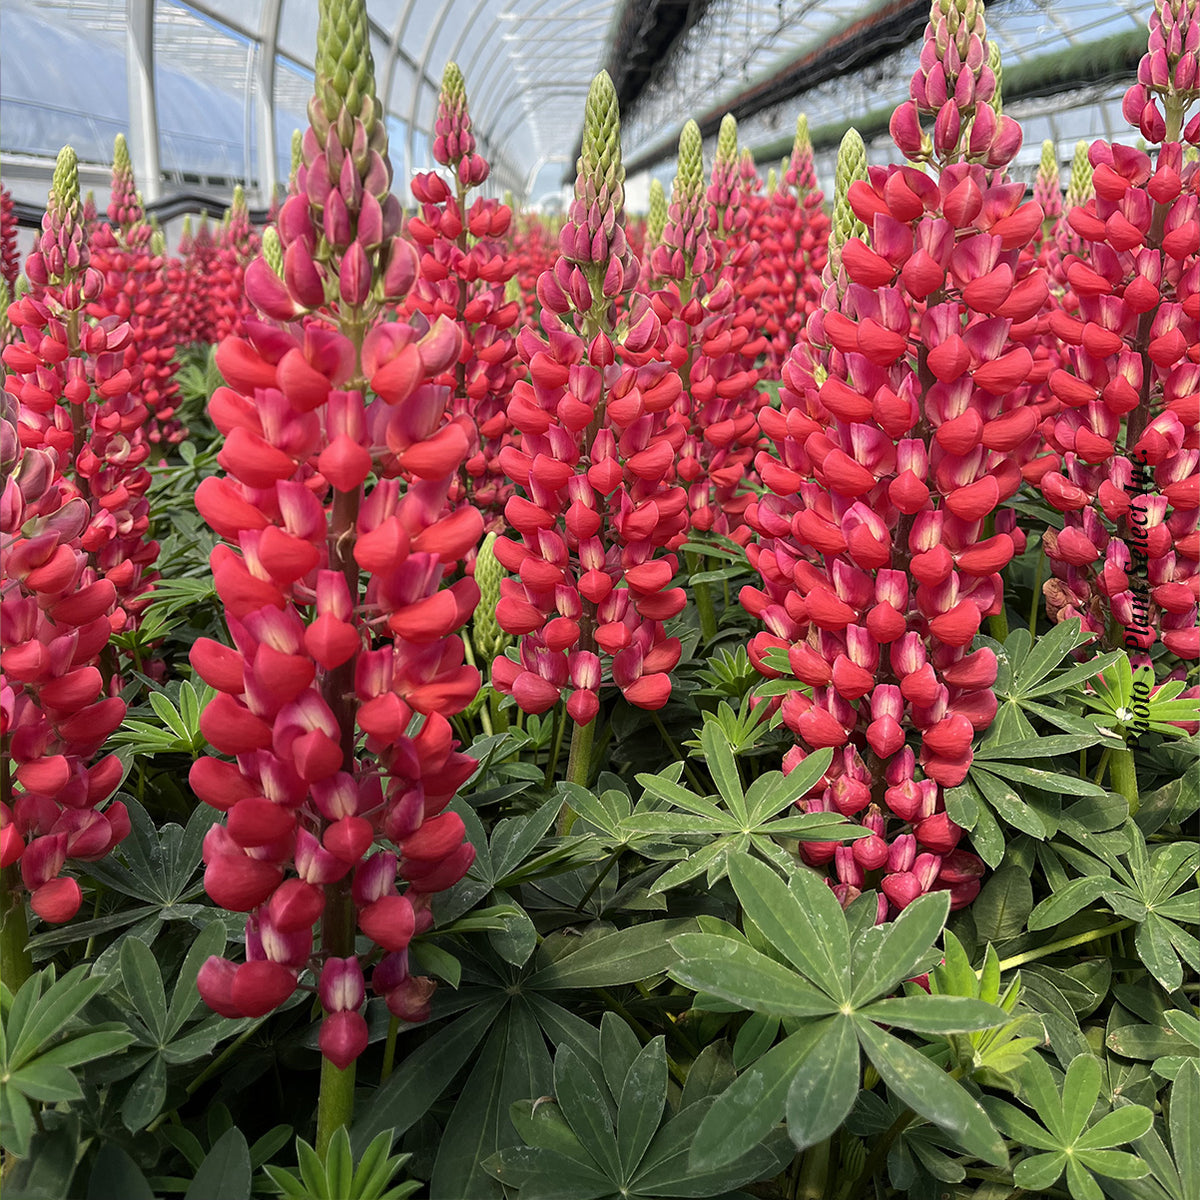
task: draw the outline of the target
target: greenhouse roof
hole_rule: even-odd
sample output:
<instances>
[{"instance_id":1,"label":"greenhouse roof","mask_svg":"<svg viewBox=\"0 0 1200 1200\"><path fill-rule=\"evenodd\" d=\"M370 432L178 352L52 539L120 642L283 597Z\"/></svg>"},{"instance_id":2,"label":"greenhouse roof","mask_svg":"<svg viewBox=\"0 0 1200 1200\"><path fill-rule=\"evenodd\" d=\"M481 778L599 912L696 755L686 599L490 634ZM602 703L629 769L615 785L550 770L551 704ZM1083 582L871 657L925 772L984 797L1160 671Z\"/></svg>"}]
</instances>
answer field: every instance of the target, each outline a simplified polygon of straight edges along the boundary
<instances>
[{"instance_id":1,"label":"greenhouse roof","mask_svg":"<svg viewBox=\"0 0 1200 1200\"><path fill-rule=\"evenodd\" d=\"M797 112L806 110L812 127L832 129L879 112L903 98L928 5L922 0L861 0L852 8L841 0L368 0L378 87L386 103L396 177L430 166L429 139L442 67L453 58L464 70L475 128L493 168L493 185L536 199L572 173L587 85L597 69L609 67L622 101L626 161L634 171L670 160L682 121L694 115L709 136L727 109L740 118L746 144L765 151L788 136ZM8 163L46 164L66 141L74 145L85 163L107 164L115 132L128 131L146 197L246 181L260 203L288 176L291 130L303 127L312 78L318 0L4 0L0 23L5 57L0 99L0 149ZM988 8L987 24L1009 70L1026 64L1037 73L1075 49L1144 31L1144 0L1000 0ZM1068 99L1096 109L1082 124L1102 134L1113 90L1099 94L1095 70L1086 79L1093 93ZM1079 80L1054 77L1052 90L1071 93ZM1127 55L1113 68L1127 80Z\"/></svg>"}]
</instances>

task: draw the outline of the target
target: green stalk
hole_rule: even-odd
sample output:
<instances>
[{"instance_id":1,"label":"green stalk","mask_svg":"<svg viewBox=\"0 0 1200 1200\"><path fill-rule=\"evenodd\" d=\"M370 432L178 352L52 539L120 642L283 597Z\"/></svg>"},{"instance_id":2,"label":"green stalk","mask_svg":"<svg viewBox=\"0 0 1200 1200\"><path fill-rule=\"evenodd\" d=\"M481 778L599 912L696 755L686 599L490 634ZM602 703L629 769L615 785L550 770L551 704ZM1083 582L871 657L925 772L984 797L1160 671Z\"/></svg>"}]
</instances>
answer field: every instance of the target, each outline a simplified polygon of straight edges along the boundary
<instances>
[{"instance_id":1,"label":"green stalk","mask_svg":"<svg viewBox=\"0 0 1200 1200\"><path fill-rule=\"evenodd\" d=\"M0 871L0 980L14 995L33 973L32 959L28 949L28 931L24 898L17 865L13 864Z\"/></svg>"},{"instance_id":2,"label":"green stalk","mask_svg":"<svg viewBox=\"0 0 1200 1200\"><path fill-rule=\"evenodd\" d=\"M315 1150L322 1160L326 1158L333 1135L343 1125L349 1130L353 1115L355 1074L356 1063L352 1062L344 1071L337 1068L328 1058L322 1057L322 1064L318 1106L317 1136Z\"/></svg>"},{"instance_id":3,"label":"green stalk","mask_svg":"<svg viewBox=\"0 0 1200 1200\"><path fill-rule=\"evenodd\" d=\"M594 742L596 719L584 725L574 722L567 769L567 781L586 788L590 780L592 747Z\"/></svg>"},{"instance_id":4,"label":"green stalk","mask_svg":"<svg viewBox=\"0 0 1200 1200\"><path fill-rule=\"evenodd\" d=\"M1136 922L1126 919L1091 931L1058 940L1003 960L999 964L1000 971L1004 972L1029 962L1037 961L1052 954L1096 941L1130 927Z\"/></svg>"},{"instance_id":5,"label":"green stalk","mask_svg":"<svg viewBox=\"0 0 1200 1200\"><path fill-rule=\"evenodd\" d=\"M1036 639L1037 631L1037 621L1041 610L1042 582L1046 561L1046 554L1039 541L1039 551L1035 571L1029 620L1029 631Z\"/></svg>"},{"instance_id":6,"label":"green stalk","mask_svg":"<svg viewBox=\"0 0 1200 1200\"><path fill-rule=\"evenodd\" d=\"M801 1168L794 1193L795 1200L823 1200L829 1193L828 1182L831 1152L830 1139L826 1139L810 1148L804 1153Z\"/></svg>"},{"instance_id":7,"label":"green stalk","mask_svg":"<svg viewBox=\"0 0 1200 1200\"><path fill-rule=\"evenodd\" d=\"M693 584L693 592L700 623L701 634L705 642L711 641L719 631L710 584L706 582ZM689 574L697 574L706 569L707 564L702 555L688 553Z\"/></svg>"},{"instance_id":8,"label":"green stalk","mask_svg":"<svg viewBox=\"0 0 1200 1200\"><path fill-rule=\"evenodd\" d=\"M1112 748L1112 756L1110 762L1110 777L1112 789L1120 793L1128 802L1131 816L1136 814L1140 806L1136 769L1133 752L1129 747Z\"/></svg>"},{"instance_id":9,"label":"green stalk","mask_svg":"<svg viewBox=\"0 0 1200 1200\"><path fill-rule=\"evenodd\" d=\"M388 1078L393 1070L399 1023L398 1018L392 1016L389 1021L383 1061L380 1074L380 1082L381 1086Z\"/></svg>"}]
</instances>

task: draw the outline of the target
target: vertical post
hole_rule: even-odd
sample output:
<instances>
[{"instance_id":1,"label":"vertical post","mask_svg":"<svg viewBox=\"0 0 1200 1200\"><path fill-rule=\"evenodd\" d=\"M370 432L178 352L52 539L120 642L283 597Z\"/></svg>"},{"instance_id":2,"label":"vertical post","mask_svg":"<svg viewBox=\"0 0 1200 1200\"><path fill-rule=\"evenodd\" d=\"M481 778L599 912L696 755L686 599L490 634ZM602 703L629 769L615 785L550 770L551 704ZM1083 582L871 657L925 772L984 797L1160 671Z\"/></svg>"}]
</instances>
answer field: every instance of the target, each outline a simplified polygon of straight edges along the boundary
<instances>
[{"instance_id":1,"label":"vertical post","mask_svg":"<svg viewBox=\"0 0 1200 1200\"><path fill-rule=\"evenodd\" d=\"M274 97L278 33L283 0L263 0L260 22L260 42L255 80L256 84L255 108L257 125L258 178L260 203L268 208L274 200L279 180L277 161L277 144Z\"/></svg>"},{"instance_id":2,"label":"vertical post","mask_svg":"<svg viewBox=\"0 0 1200 1200\"><path fill-rule=\"evenodd\" d=\"M129 144L134 172L146 203L160 199L162 192L154 70L154 0L127 0L126 73L130 124L129 131Z\"/></svg>"}]
</instances>

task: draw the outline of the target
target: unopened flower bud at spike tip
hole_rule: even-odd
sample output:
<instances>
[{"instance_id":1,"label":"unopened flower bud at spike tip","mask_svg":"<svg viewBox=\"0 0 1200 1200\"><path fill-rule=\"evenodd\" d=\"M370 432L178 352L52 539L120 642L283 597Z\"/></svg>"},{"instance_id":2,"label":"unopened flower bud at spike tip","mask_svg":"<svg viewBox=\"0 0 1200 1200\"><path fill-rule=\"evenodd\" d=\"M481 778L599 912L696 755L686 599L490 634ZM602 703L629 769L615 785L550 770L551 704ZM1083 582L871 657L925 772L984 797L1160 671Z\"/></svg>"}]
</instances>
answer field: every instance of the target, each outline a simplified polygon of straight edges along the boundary
<instances>
[{"instance_id":1,"label":"unopened flower bud at spike tip","mask_svg":"<svg viewBox=\"0 0 1200 1200\"><path fill-rule=\"evenodd\" d=\"M716 160L722 163L732 163L736 161L738 153L738 130L736 118L731 113L726 113L722 120L719 130L716 151Z\"/></svg>"},{"instance_id":2,"label":"unopened flower bud at spike tip","mask_svg":"<svg viewBox=\"0 0 1200 1200\"><path fill-rule=\"evenodd\" d=\"M851 237L865 237L867 227L855 216L848 199L849 190L854 182L867 179L867 160L865 144L857 129L851 128L844 135L840 144L835 170L834 209L828 244L828 267L831 280L836 280L838 276L841 248Z\"/></svg>"},{"instance_id":3,"label":"unopened flower bud at spike tip","mask_svg":"<svg viewBox=\"0 0 1200 1200\"><path fill-rule=\"evenodd\" d=\"M57 156L50 193L50 202L62 208L74 208L79 202L78 158L72 146L64 146Z\"/></svg>"},{"instance_id":4,"label":"unopened flower bud at spike tip","mask_svg":"<svg viewBox=\"0 0 1200 1200\"><path fill-rule=\"evenodd\" d=\"M990 40L987 44L988 52L988 64L991 69L995 79L995 89L989 103L998 116L1003 112L1002 91L1002 62L1000 49L998 43Z\"/></svg>"},{"instance_id":5,"label":"unopened flower bud at spike tip","mask_svg":"<svg viewBox=\"0 0 1200 1200\"><path fill-rule=\"evenodd\" d=\"M667 201L664 189L660 180L653 178L650 183L646 238L647 253L660 243L667 218Z\"/></svg>"}]
</instances>

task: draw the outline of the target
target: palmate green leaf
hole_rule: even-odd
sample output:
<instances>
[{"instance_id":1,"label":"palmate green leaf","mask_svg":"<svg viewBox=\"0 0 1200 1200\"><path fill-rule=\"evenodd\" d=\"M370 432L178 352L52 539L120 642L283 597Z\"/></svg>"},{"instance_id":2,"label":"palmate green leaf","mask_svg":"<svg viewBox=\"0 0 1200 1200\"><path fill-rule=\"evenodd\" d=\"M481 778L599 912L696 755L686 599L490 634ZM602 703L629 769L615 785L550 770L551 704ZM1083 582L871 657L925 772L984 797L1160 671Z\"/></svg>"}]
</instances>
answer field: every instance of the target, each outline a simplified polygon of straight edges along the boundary
<instances>
[{"instance_id":1,"label":"palmate green leaf","mask_svg":"<svg viewBox=\"0 0 1200 1200\"><path fill-rule=\"evenodd\" d=\"M753 826L761 824L767 817L772 816L807 793L827 771L832 760L832 749L827 748L810 753L789 775L776 771L766 772L755 779L745 794L749 813L749 823Z\"/></svg>"},{"instance_id":2,"label":"palmate green leaf","mask_svg":"<svg viewBox=\"0 0 1200 1200\"><path fill-rule=\"evenodd\" d=\"M158 963L149 947L138 938L128 938L122 943L119 958L121 974L125 990L138 1014L155 1040L161 1042L166 1037L167 1017L167 1002Z\"/></svg>"},{"instance_id":3,"label":"palmate green leaf","mask_svg":"<svg viewBox=\"0 0 1200 1200\"><path fill-rule=\"evenodd\" d=\"M1028 918L1027 927L1031 932L1058 926L1070 917L1102 896L1114 886L1112 880L1106 877L1084 876L1074 880L1042 901L1033 909Z\"/></svg>"},{"instance_id":4,"label":"palmate green leaf","mask_svg":"<svg viewBox=\"0 0 1200 1200\"><path fill-rule=\"evenodd\" d=\"M1005 1144L981 1106L962 1086L916 1050L881 1030L861 1013L854 1018L859 1041L881 1077L895 1096L914 1111L947 1132L970 1154L997 1165L1006 1165L1008 1157Z\"/></svg>"},{"instance_id":5,"label":"palmate green leaf","mask_svg":"<svg viewBox=\"0 0 1200 1200\"><path fill-rule=\"evenodd\" d=\"M937 1034L967 1033L996 1028L1009 1022L1009 1015L1002 1008L975 998L947 995L915 995L881 999L856 1011L878 1024L907 1029L914 1032Z\"/></svg>"},{"instance_id":6,"label":"palmate green leaf","mask_svg":"<svg viewBox=\"0 0 1200 1200\"><path fill-rule=\"evenodd\" d=\"M515 1142L517 1136L510 1126L509 1111L516 1099L547 1094L552 1084L552 1067L539 1025L526 1000L519 998L508 1005L491 1030L444 1128L430 1183L430 1200L458 1200L462 1196L480 1197L499 1196L499 1190L482 1165L496 1149Z\"/></svg>"},{"instance_id":7,"label":"palmate green leaf","mask_svg":"<svg viewBox=\"0 0 1200 1200\"><path fill-rule=\"evenodd\" d=\"M6 1084L31 1100L50 1104L82 1098L83 1093L77 1079L65 1068L36 1060L14 1072L6 1079Z\"/></svg>"},{"instance_id":8,"label":"palmate green leaf","mask_svg":"<svg viewBox=\"0 0 1200 1200\"><path fill-rule=\"evenodd\" d=\"M635 776L636 780L644 789L646 794L669 802L676 806L701 817L716 821L728 820L727 816L719 806L707 798L700 797L679 783L659 775L642 773Z\"/></svg>"},{"instance_id":9,"label":"palmate green leaf","mask_svg":"<svg viewBox=\"0 0 1200 1200\"><path fill-rule=\"evenodd\" d=\"M1200 1141L1195 1132L1200 1125L1200 1063L1193 1059L1180 1069L1170 1093L1169 1123L1172 1146L1181 1181L1183 1200L1200 1200Z\"/></svg>"},{"instance_id":10,"label":"palmate green leaf","mask_svg":"<svg viewBox=\"0 0 1200 1200\"><path fill-rule=\"evenodd\" d=\"M906 907L896 920L886 927L877 950L857 977L850 998L853 1005L857 1008L878 997L890 994L901 981L916 975L918 966L935 943L949 913L950 897L946 891L925 894Z\"/></svg>"},{"instance_id":11,"label":"palmate green leaf","mask_svg":"<svg viewBox=\"0 0 1200 1200\"><path fill-rule=\"evenodd\" d=\"M790 886L764 864L749 858L735 858L729 864L730 880L746 915L801 973L836 1000L846 1000L849 981L849 938L845 917L833 894L813 871L797 870Z\"/></svg>"},{"instance_id":12,"label":"palmate green leaf","mask_svg":"<svg viewBox=\"0 0 1200 1200\"><path fill-rule=\"evenodd\" d=\"M733 1162L759 1145L781 1118L792 1081L810 1051L833 1024L833 1018L825 1018L793 1034L765 1054L716 1099L701 1123L689 1159L689 1166L696 1172L712 1171Z\"/></svg>"},{"instance_id":13,"label":"palmate green leaf","mask_svg":"<svg viewBox=\"0 0 1200 1200\"><path fill-rule=\"evenodd\" d=\"M1107 794L1103 788L1086 780L1056 772L1033 768L1009 762L988 761L988 771L1017 783L1023 784L1051 793L1075 796L1103 796Z\"/></svg>"},{"instance_id":14,"label":"palmate green leaf","mask_svg":"<svg viewBox=\"0 0 1200 1200\"><path fill-rule=\"evenodd\" d=\"M700 737L706 764L721 795L734 817L744 824L748 821L747 808L739 771L729 739L716 722L705 722Z\"/></svg>"},{"instance_id":15,"label":"palmate green leaf","mask_svg":"<svg viewBox=\"0 0 1200 1200\"><path fill-rule=\"evenodd\" d=\"M249 1146L240 1129L233 1127L226 1131L209 1152L200 1166L185 1196L185 1200L242 1200L249 1195L251 1186L251 1164Z\"/></svg>"},{"instance_id":16,"label":"palmate green leaf","mask_svg":"<svg viewBox=\"0 0 1200 1200\"><path fill-rule=\"evenodd\" d=\"M860 1082L860 1054L853 1018L840 1014L827 1024L827 1028L803 1061L802 1068L795 1074L787 1093L785 1112L789 1135L797 1150L804 1150L831 1136L844 1122L858 1094Z\"/></svg>"},{"instance_id":17,"label":"palmate green leaf","mask_svg":"<svg viewBox=\"0 0 1200 1200\"><path fill-rule=\"evenodd\" d=\"M775 1016L814 1017L837 1011L838 1004L822 991L797 975L794 971L745 944L732 939L704 934L686 934L672 940L672 945L681 960L669 970L671 977L697 991L710 994L745 1008Z\"/></svg>"},{"instance_id":18,"label":"palmate green leaf","mask_svg":"<svg viewBox=\"0 0 1200 1200\"><path fill-rule=\"evenodd\" d=\"M619 1094L617 1125L617 1148L623 1178L629 1178L634 1174L658 1129L667 1097L668 1072L664 1038L661 1034L646 1045L630 1067Z\"/></svg>"},{"instance_id":19,"label":"palmate green leaf","mask_svg":"<svg viewBox=\"0 0 1200 1200\"><path fill-rule=\"evenodd\" d=\"M1062 1136L1065 1144L1073 1144L1078 1141L1100 1094L1102 1075L1100 1062L1093 1055L1076 1057L1069 1066L1063 1083L1061 1107L1063 1118Z\"/></svg>"},{"instance_id":20,"label":"palmate green leaf","mask_svg":"<svg viewBox=\"0 0 1200 1200\"><path fill-rule=\"evenodd\" d=\"M696 929L694 922L687 918L650 922L620 930L588 942L575 951L536 970L526 981L526 987L533 991L558 989L607 987L643 980L664 972L676 962L676 955L669 943L673 936Z\"/></svg>"},{"instance_id":21,"label":"palmate green leaf","mask_svg":"<svg viewBox=\"0 0 1200 1200\"><path fill-rule=\"evenodd\" d=\"M1149 1109L1140 1105L1126 1105L1107 1114L1075 1138L1076 1149L1104 1150L1134 1142L1148 1131L1153 1124L1153 1115Z\"/></svg>"},{"instance_id":22,"label":"palmate green leaf","mask_svg":"<svg viewBox=\"0 0 1200 1200\"><path fill-rule=\"evenodd\" d=\"M702 1121L715 1100L709 1097L685 1107L660 1129L651 1145L633 1182L634 1195L652 1200L662 1197L680 1198L722 1196L726 1200L742 1200L746 1193L729 1191L751 1181L769 1178L777 1174L794 1155L786 1132L776 1126L745 1155L728 1165L701 1173L691 1167L689 1157Z\"/></svg>"},{"instance_id":23,"label":"palmate green leaf","mask_svg":"<svg viewBox=\"0 0 1200 1200\"><path fill-rule=\"evenodd\" d=\"M554 1057L554 1091L564 1117L581 1144L612 1180L621 1179L622 1171L609 1099L604 1095L600 1084L570 1047L563 1046Z\"/></svg>"},{"instance_id":24,"label":"palmate green leaf","mask_svg":"<svg viewBox=\"0 0 1200 1200\"><path fill-rule=\"evenodd\" d=\"M503 1150L489 1158L485 1165L490 1174L507 1187L516 1189L522 1200L562 1200L565 1194L573 1200L595 1200L613 1194L612 1180L599 1170L552 1150L520 1145Z\"/></svg>"},{"instance_id":25,"label":"palmate green leaf","mask_svg":"<svg viewBox=\"0 0 1200 1200\"><path fill-rule=\"evenodd\" d=\"M89 964L80 964L55 981L52 971L44 971L25 982L15 997L7 1022L8 1064L10 1068L19 1067L36 1054L46 1041L61 1031L84 1005L107 986L108 981L102 976L88 978Z\"/></svg>"},{"instance_id":26,"label":"palmate green leaf","mask_svg":"<svg viewBox=\"0 0 1200 1200\"><path fill-rule=\"evenodd\" d=\"M728 855L728 844L723 840L704 847L689 857L672 867L655 881L649 890L651 896L657 895L676 887L698 876Z\"/></svg>"}]
</instances>

